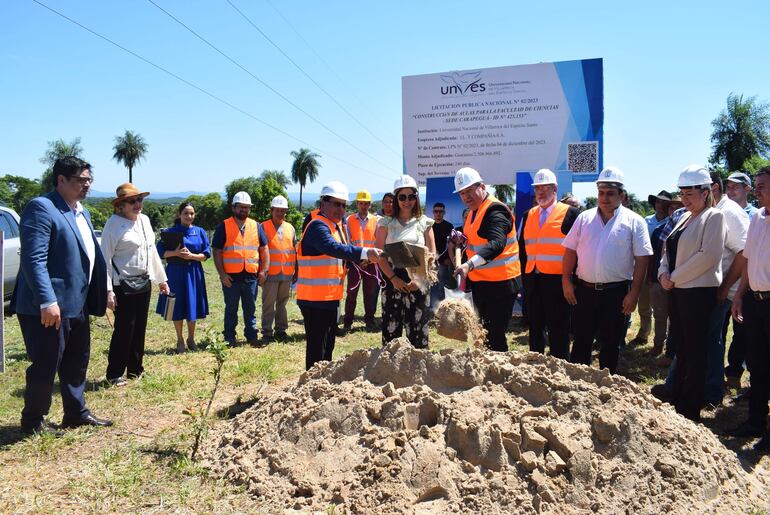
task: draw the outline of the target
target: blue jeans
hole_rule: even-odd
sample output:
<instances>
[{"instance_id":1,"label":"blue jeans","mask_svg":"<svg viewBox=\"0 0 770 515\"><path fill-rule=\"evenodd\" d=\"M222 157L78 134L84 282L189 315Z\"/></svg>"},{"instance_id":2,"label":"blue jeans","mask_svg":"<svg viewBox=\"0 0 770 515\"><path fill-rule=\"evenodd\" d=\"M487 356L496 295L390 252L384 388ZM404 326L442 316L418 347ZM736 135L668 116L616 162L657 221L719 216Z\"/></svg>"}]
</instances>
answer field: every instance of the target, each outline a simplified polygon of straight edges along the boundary
<instances>
[{"instance_id":1,"label":"blue jeans","mask_svg":"<svg viewBox=\"0 0 770 515\"><path fill-rule=\"evenodd\" d=\"M244 336L247 341L256 340L257 335L256 326L256 317L255 313L257 289L257 279L233 279L231 287L222 286L225 304L224 325L223 337L227 342L236 342L236 328L238 321L238 304L241 303L245 326L244 331Z\"/></svg>"},{"instance_id":2,"label":"blue jeans","mask_svg":"<svg viewBox=\"0 0 770 515\"><path fill-rule=\"evenodd\" d=\"M438 276L438 282L431 287L430 294L430 307L432 311L436 310L440 302L444 300L445 296L444 286L450 277L451 273L450 267L447 265L439 264L437 268Z\"/></svg>"},{"instance_id":3,"label":"blue jeans","mask_svg":"<svg viewBox=\"0 0 770 515\"><path fill-rule=\"evenodd\" d=\"M722 327L726 314L730 309L733 302L726 300L721 304L717 304L709 317L708 337L705 343L707 347L706 360L706 379L704 393L704 401L709 402L720 403L724 394L724 364L725 342L722 336ZM677 366L677 360L675 356L669 368L665 383L667 391L671 391L673 387L673 379Z\"/></svg>"}]
</instances>

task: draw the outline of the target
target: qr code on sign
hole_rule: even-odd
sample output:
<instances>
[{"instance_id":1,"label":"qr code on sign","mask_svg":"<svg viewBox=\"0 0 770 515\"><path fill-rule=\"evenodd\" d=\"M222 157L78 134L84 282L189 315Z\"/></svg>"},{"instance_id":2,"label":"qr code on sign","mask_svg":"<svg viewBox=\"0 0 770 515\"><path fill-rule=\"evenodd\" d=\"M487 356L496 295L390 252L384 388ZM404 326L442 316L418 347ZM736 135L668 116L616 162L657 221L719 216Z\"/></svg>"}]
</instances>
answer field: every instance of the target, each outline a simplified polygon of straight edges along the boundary
<instances>
[{"instance_id":1,"label":"qr code on sign","mask_svg":"<svg viewBox=\"0 0 770 515\"><path fill-rule=\"evenodd\" d=\"M568 169L574 172L598 172L598 141L592 141L590 142L568 143Z\"/></svg>"}]
</instances>

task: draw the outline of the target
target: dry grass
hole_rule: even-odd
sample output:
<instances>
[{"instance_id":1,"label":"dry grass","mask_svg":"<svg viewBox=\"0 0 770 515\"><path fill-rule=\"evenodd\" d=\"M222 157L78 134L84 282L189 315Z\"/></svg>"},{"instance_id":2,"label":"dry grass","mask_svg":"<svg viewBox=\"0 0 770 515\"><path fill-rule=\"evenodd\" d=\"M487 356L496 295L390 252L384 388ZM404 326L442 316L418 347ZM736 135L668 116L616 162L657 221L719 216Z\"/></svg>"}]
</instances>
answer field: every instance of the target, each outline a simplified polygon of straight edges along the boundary
<instances>
[{"instance_id":1,"label":"dry grass","mask_svg":"<svg viewBox=\"0 0 770 515\"><path fill-rule=\"evenodd\" d=\"M62 438L39 437L25 438L18 428L19 415L23 404L24 374L26 364L23 343L15 318L6 318L6 341L9 359L7 373L0 376L0 472L0 504L3 512L164 512L174 511L215 512L251 511L251 500L241 489L207 477L206 472L187 459L192 440L190 419L182 411L200 406L212 387L210 371L215 364L214 357L205 352L174 355L175 337L172 325L153 313L150 317L146 342L145 375L123 388L105 388L102 384L111 329L105 317L92 322L92 350L87 401L94 414L115 420L114 428L96 430L83 428L69 432ZM290 302L290 343L272 343L266 348L239 347L232 350L226 363L215 408L220 419L244 409L265 386L271 388L296 378L304 369L304 341L301 317L297 306ZM198 324L198 340L202 341L208 328L222 329L223 297L209 262L206 267L212 316ZM653 382L662 374L638 348L625 353L621 367L636 381ZM359 320L350 334L337 339L336 356L380 345L380 334L364 332ZM430 339L433 350L464 345L444 339L432 331ZM54 423L62 419L61 401L56 392L50 418ZM513 332L514 348L522 351L526 345L526 332Z\"/></svg>"}]
</instances>

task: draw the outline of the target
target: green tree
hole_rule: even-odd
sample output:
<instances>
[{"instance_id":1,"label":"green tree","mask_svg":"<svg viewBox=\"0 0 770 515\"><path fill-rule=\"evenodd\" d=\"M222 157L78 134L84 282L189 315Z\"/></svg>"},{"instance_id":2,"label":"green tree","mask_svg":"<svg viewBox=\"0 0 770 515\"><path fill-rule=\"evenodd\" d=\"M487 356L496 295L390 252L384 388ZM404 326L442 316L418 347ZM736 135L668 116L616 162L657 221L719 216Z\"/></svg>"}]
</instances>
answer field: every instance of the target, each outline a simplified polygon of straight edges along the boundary
<instances>
[{"instance_id":1,"label":"green tree","mask_svg":"<svg viewBox=\"0 0 770 515\"><path fill-rule=\"evenodd\" d=\"M598 198L594 196L590 196L585 198L585 208L587 209L591 209L597 207L598 203Z\"/></svg>"},{"instance_id":2,"label":"green tree","mask_svg":"<svg viewBox=\"0 0 770 515\"><path fill-rule=\"evenodd\" d=\"M285 189L277 182L273 178L269 177L260 181L252 197L253 206L252 211L254 218L260 222L270 218L270 205L273 198L278 195L287 196Z\"/></svg>"},{"instance_id":3,"label":"green tree","mask_svg":"<svg viewBox=\"0 0 770 515\"><path fill-rule=\"evenodd\" d=\"M219 193L211 193L204 195L192 195L185 200L190 203L195 207L196 216L194 224L201 227L206 231L214 230L216 227L225 217L222 216L224 203Z\"/></svg>"},{"instance_id":4,"label":"green tree","mask_svg":"<svg viewBox=\"0 0 770 515\"><path fill-rule=\"evenodd\" d=\"M40 195L42 192L40 181L20 176L10 175L0 176L0 199L10 207L14 209L17 213L21 213L29 200Z\"/></svg>"},{"instance_id":5,"label":"green tree","mask_svg":"<svg viewBox=\"0 0 770 515\"><path fill-rule=\"evenodd\" d=\"M54 164L59 158L69 156L78 157L82 157L83 149L80 144L81 138L77 137L67 143L62 139L48 142L48 148L39 160L42 164L46 165L46 169L43 174L40 181L42 192L47 192L53 190L56 186L52 180L52 169Z\"/></svg>"},{"instance_id":6,"label":"green tree","mask_svg":"<svg viewBox=\"0 0 770 515\"><path fill-rule=\"evenodd\" d=\"M140 134L126 130L124 136L115 136L115 144L113 148L114 152L113 159L127 167L129 174L129 182L133 183L132 170L145 156L148 146Z\"/></svg>"},{"instance_id":7,"label":"green tree","mask_svg":"<svg viewBox=\"0 0 770 515\"><path fill-rule=\"evenodd\" d=\"M515 188L513 185L502 184L498 185L493 185L495 192L495 197L502 202L506 204L512 203L515 199Z\"/></svg>"},{"instance_id":8,"label":"green tree","mask_svg":"<svg viewBox=\"0 0 770 515\"><path fill-rule=\"evenodd\" d=\"M274 180L285 190L291 184L291 180L286 175L283 171L273 170L264 170L259 178L263 180L268 178L272 178Z\"/></svg>"},{"instance_id":9,"label":"green tree","mask_svg":"<svg viewBox=\"0 0 770 515\"><path fill-rule=\"evenodd\" d=\"M145 200L143 207L143 212L150 220L153 227L156 231L160 229L172 226L177 215L175 206L171 204L165 204L157 202Z\"/></svg>"},{"instance_id":10,"label":"green tree","mask_svg":"<svg viewBox=\"0 0 770 515\"><path fill-rule=\"evenodd\" d=\"M317 179L319 171L318 170L321 166L317 161L321 156L310 151L309 149L302 148L298 151L292 151L291 155L294 159L291 170L291 177L293 182L300 184L300 191L299 210L302 211L302 192L308 181L311 183Z\"/></svg>"},{"instance_id":11,"label":"green tree","mask_svg":"<svg viewBox=\"0 0 770 515\"><path fill-rule=\"evenodd\" d=\"M96 230L101 230L109 217L115 212L109 199L103 198L89 198L84 201L84 206L88 209L91 217L92 224Z\"/></svg>"},{"instance_id":12,"label":"green tree","mask_svg":"<svg viewBox=\"0 0 770 515\"><path fill-rule=\"evenodd\" d=\"M753 177L759 170L765 167L770 166L770 159L768 159L755 155L743 162L742 170Z\"/></svg>"},{"instance_id":13,"label":"green tree","mask_svg":"<svg viewBox=\"0 0 770 515\"><path fill-rule=\"evenodd\" d=\"M754 156L766 157L770 149L770 105L757 102L756 95L746 99L741 95L736 95L732 93L727 98L727 107L712 122L713 131L711 136L712 150L710 161L713 165L723 163L730 172L740 171L747 160Z\"/></svg>"}]
</instances>

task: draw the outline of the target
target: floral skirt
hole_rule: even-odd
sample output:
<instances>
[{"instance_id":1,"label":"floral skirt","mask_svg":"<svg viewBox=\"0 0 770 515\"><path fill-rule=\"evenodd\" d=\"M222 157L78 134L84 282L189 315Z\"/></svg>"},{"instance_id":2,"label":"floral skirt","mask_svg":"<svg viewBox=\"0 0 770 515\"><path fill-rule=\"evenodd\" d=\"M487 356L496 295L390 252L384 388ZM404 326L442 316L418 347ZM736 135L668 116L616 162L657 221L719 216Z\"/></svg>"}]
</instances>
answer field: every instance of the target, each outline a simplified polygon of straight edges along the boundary
<instances>
[{"instance_id":1,"label":"floral skirt","mask_svg":"<svg viewBox=\"0 0 770 515\"><path fill-rule=\"evenodd\" d=\"M401 337L406 326L406 334L412 345L417 348L428 348L428 334L431 315L430 304L430 294L420 291L405 293L396 290L389 283L386 288L382 290L381 298L382 320L382 336L383 346L395 338Z\"/></svg>"}]
</instances>

